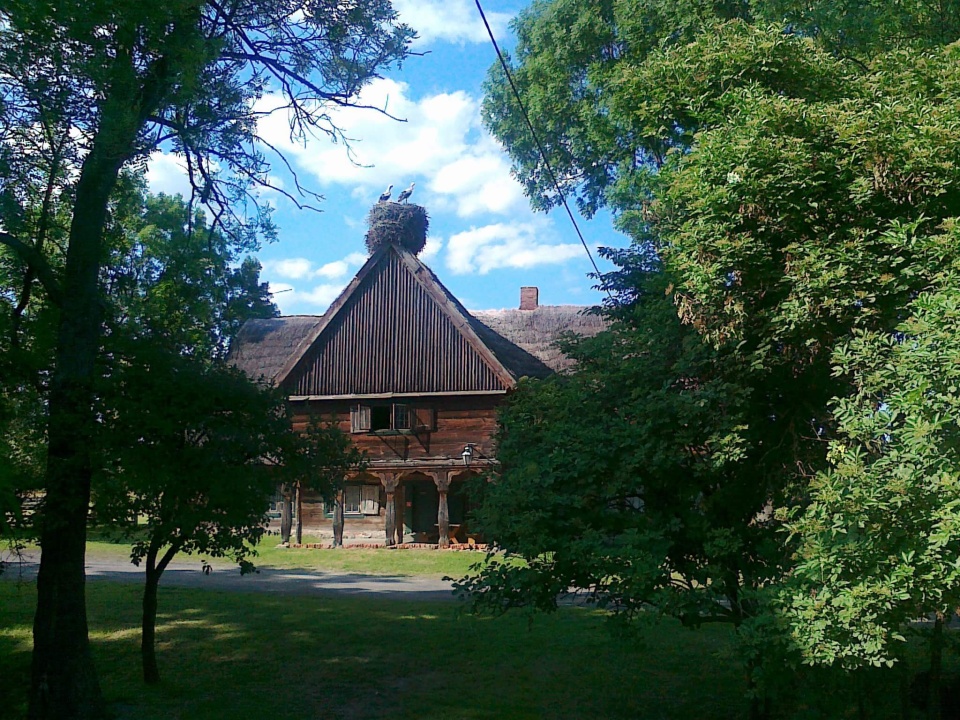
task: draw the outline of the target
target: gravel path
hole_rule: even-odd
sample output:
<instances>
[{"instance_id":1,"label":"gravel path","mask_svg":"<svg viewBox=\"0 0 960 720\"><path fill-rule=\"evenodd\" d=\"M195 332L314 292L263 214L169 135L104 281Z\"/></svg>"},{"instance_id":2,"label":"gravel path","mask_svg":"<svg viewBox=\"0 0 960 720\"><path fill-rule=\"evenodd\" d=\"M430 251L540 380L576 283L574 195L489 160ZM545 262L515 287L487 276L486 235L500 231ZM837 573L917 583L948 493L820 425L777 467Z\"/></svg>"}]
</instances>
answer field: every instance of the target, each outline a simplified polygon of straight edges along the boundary
<instances>
[{"instance_id":1,"label":"gravel path","mask_svg":"<svg viewBox=\"0 0 960 720\"><path fill-rule=\"evenodd\" d=\"M161 586L172 586L213 590L325 596L362 596L412 600L456 600L451 591L451 584L438 579L412 576L387 576L273 568L261 568L258 573L241 576L237 567L226 564L215 564L211 572L204 574L199 560L172 561L161 578ZM94 582L103 581L143 583L143 571L123 559L88 555L86 566L87 581ZM8 555L0 554L0 561L9 561L0 577L0 581L35 581L39 559L37 553L24 553L21 562L11 561Z\"/></svg>"}]
</instances>

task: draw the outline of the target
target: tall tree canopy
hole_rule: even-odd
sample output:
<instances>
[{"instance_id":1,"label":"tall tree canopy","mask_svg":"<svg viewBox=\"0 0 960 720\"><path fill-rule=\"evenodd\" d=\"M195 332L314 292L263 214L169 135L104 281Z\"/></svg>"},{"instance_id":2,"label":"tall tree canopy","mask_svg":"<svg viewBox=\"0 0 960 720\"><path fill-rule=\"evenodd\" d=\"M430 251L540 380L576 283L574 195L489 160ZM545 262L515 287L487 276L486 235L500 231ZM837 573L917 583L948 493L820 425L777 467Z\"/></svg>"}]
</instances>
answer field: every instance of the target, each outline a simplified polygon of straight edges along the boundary
<instances>
[{"instance_id":1,"label":"tall tree canopy","mask_svg":"<svg viewBox=\"0 0 960 720\"><path fill-rule=\"evenodd\" d=\"M119 0L11 0L0 8L0 196L4 210L0 240L29 271L22 293L38 282L50 299L70 298L58 308L48 399L48 447L41 531L43 550L38 581L30 707L30 717L100 717L104 709L89 649L85 612L83 561L95 431L94 384L103 317L101 275L108 253L105 233L120 171L142 162L157 148L170 147L185 154L196 201L206 206L216 229L249 246L262 220L250 188L266 182L268 167L256 126L267 92L278 97L267 105L289 112L293 136L316 132L339 136L328 108L355 103L359 90L382 68L405 58L412 35L385 0L350 2L302 0L179 0L154 4ZM59 244L51 236L53 206L63 210Z\"/></svg>"},{"instance_id":2,"label":"tall tree canopy","mask_svg":"<svg viewBox=\"0 0 960 720\"><path fill-rule=\"evenodd\" d=\"M751 585L739 562L764 558L770 578L790 566L794 538L769 532L773 508L801 507L849 465L833 469L826 448L851 432L847 399L858 395L856 368L834 373L834 352L861 336L900 344L916 298L940 286L957 259L956 220L960 214L955 172L960 163L958 47L944 44L960 36L952 3L794 2L590 2L554 0L535 3L518 17L513 74L560 185L588 214L607 206L633 243L611 256L620 269L603 279L614 294L612 336L581 344L575 354L581 364L573 377L525 389L503 414L503 469L480 515L512 551L529 559L531 570L491 569L472 586L481 603L521 601L520 582L543 598L573 585L590 588L617 608L651 603L672 612L663 589L676 593L684 562L703 570L712 582L697 581L678 597L694 598L723 590L724 571ZM492 132L505 143L535 207L549 208L561 200L502 72L496 65L490 72L483 115ZM707 529L701 539L733 527L738 553L723 555L711 541L685 546L677 541L698 537L697 522ZM688 335L696 363L678 366L663 313ZM651 304L647 282L633 269L658 263L664 299ZM660 472L673 479L668 514L644 496L662 483ZM718 410L700 422L677 411L693 399ZM525 481L538 487L552 510L544 515L520 489ZM706 606L679 606L680 615L712 617ZM675 417L674 437L658 428L655 417ZM627 489L639 500L632 513L621 498ZM568 438L590 461L577 460L566 449ZM717 491L722 488L752 487L754 496ZM565 527L546 522L552 511L565 518ZM625 308L650 317L645 323L623 314ZM526 434L539 440L528 447L513 440ZM599 363L589 351L606 343ZM524 523L541 533L528 537Z\"/></svg>"}]
</instances>

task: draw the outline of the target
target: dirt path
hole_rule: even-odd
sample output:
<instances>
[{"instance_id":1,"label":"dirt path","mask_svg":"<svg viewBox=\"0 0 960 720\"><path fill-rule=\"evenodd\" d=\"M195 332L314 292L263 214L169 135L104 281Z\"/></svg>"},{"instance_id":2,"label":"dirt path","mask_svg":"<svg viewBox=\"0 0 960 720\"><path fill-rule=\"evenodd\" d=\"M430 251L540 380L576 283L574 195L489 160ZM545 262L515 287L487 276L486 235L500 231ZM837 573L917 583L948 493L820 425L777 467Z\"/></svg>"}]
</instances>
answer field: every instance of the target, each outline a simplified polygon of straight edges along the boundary
<instances>
[{"instance_id":1,"label":"dirt path","mask_svg":"<svg viewBox=\"0 0 960 720\"><path fill-rule=\"evenodd\" d=\"M218 562L208 574L203 573L200 560L173 561L163 575L160 585L213 590L325 596L363 596L412 600L455 600L451 590L451 583L436 579L412 576L387 576L345 573L336 573L299 569L261 568L258 573L241 576L236 566ZM87 581L92 582L102 581L143 583L143 570L120 558L88 554L86 566ZM0 576L0 581L35 581L38 567L38 553L24 553L19 563L5 554L0 554L0 561L8 561L5 570Z\"/></svg>"}]
</instances>

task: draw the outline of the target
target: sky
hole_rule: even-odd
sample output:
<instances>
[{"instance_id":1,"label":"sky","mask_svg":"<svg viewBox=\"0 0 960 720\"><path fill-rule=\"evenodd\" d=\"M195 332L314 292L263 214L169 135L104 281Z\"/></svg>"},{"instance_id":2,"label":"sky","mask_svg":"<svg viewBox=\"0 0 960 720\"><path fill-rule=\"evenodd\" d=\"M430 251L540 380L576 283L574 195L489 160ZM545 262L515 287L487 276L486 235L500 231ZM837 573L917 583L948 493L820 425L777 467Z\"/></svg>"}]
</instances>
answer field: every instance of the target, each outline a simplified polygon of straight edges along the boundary
<instances>
[{"instance_id":1,"label":"sky","mask_svg":"<svg viewBox=\"0 0 960 720\"><path fill-rule=\"evenodd\" d=\"M273 205L279 240L256 253L281 314L322 314L365 261L366 213L390 183L394 198L412 182L417 183L410 201L425 206L430 216L430 233L421 257L467 308L476 310L518 307L520 286L538 286L541 305L594 305L601 300L587 255L562 207L547 214L532 212L521 185L511 176L509 155L481 125L482 84L496 56L473 0L393 0L401 19L419 32L413 49L425 55L409 58L400 69L390 68L363 90L359 103L381 108L404 123L371 110L337 109L332 118L350 139L349 147L320 136L301 144L291 142L286 118L279 112L262 121L259 130L266 140L283 151L303 185L324 195L318 211L300 210L280 193L268 191L262 196ZM147 179L153 192L190 193L180 159L171 154L157 154L150 160ZM624 247L629 240L613 230L610 215L603 213L591 220L576 218L602 272L612 267L596 255L597 246ZM508 23L525 3L487 0L483 8L502 48L514 45ZM290 192L294 179L275 165L273 182ZM269 108L270 96L261 101Z\"/></svg>"}]
</instances>

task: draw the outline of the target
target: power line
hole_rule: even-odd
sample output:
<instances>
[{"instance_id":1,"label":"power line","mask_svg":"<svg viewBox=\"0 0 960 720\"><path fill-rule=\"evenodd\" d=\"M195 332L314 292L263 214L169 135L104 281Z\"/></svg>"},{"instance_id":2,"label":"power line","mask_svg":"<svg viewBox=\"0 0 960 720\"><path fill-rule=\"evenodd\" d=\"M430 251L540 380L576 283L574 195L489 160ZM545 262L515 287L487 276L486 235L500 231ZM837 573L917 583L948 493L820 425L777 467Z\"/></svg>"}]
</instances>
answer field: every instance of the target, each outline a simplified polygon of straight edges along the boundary
<instances>
[{"instance_id":1,"label":"power line","mask_svg":"<svg viewBox=\"0 0 960 720\"><path fill-rule=\"evenodd\" d=\"M512 75L495 38L479 0L475 0L475 3L512 91L550 177L580 241L599 279L601 274L568 203L538 136L533 126L513 79ZM607 294L612 296L608 289Z\"/></svg>"}]
</instances>

